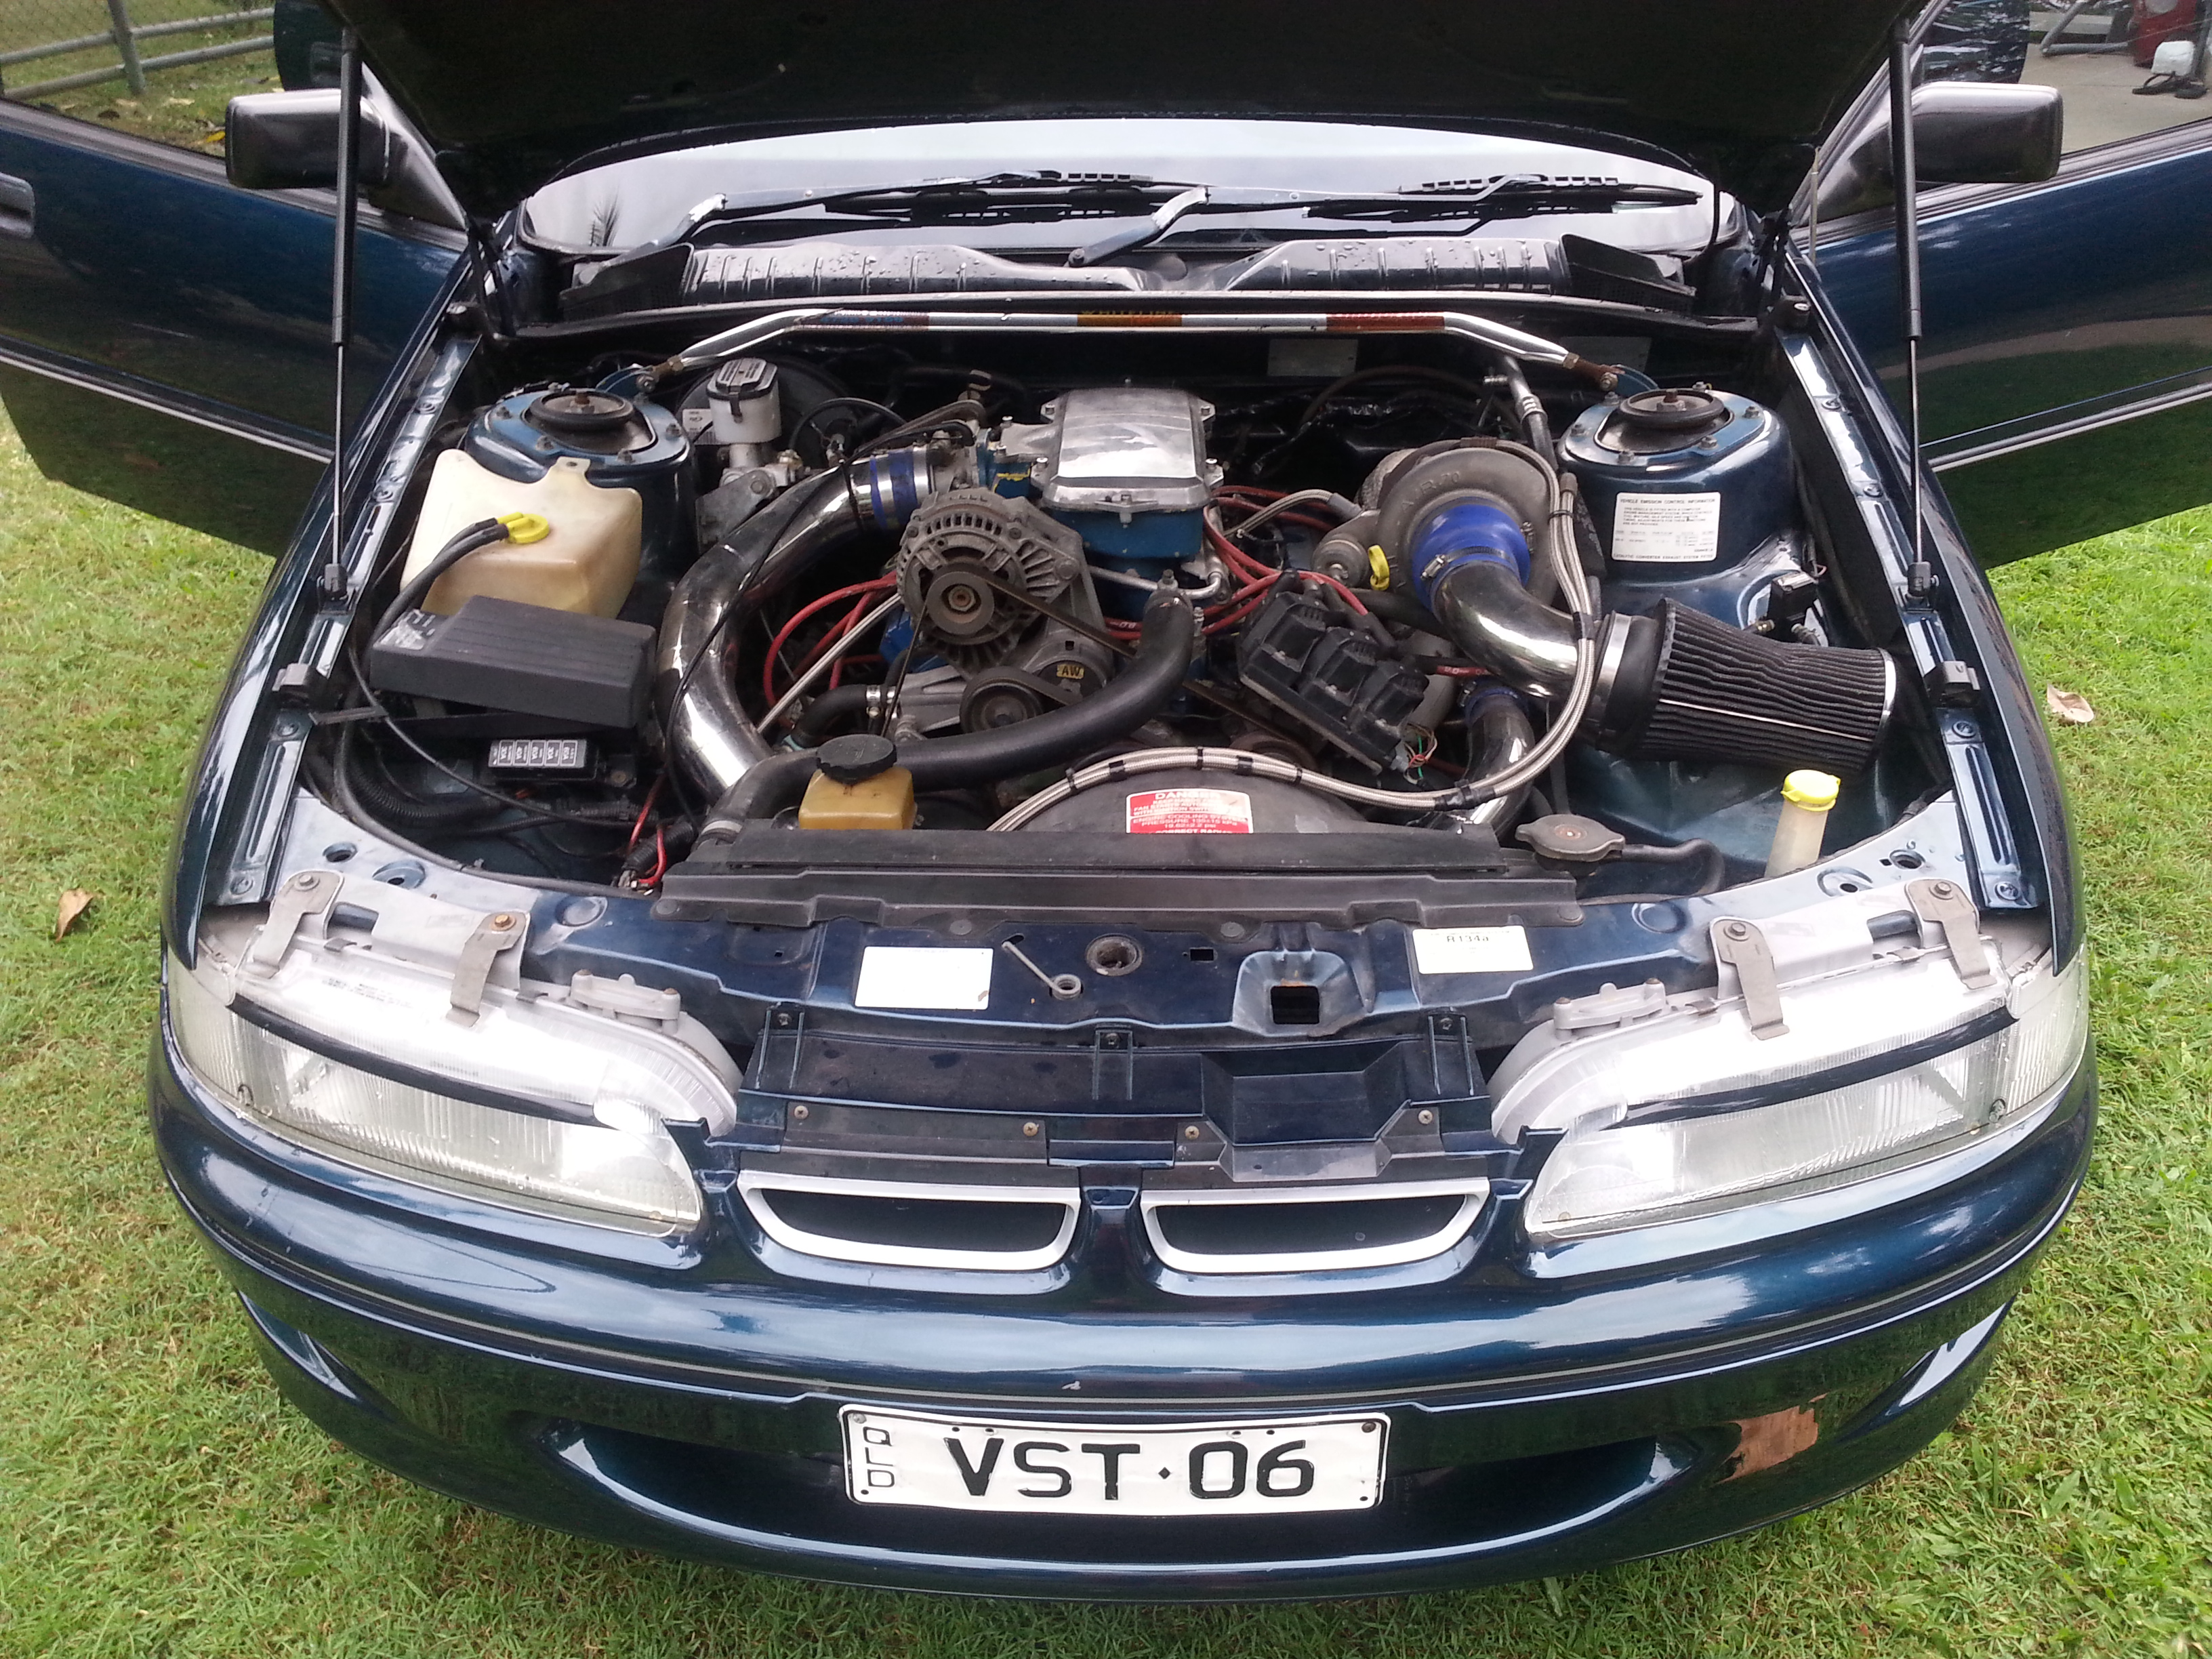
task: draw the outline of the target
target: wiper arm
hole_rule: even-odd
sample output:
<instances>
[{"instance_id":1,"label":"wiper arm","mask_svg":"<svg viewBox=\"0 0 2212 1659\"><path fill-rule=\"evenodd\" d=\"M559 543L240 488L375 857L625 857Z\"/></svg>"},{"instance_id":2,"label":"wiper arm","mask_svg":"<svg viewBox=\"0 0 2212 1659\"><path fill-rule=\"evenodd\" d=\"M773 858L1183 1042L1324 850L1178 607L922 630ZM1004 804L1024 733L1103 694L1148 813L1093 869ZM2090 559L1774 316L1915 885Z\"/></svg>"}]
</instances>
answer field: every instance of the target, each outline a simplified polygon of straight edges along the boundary
<instances>
[{"instance_id":1,"label":"wiper arm","mask_svg":"<svg viewBox=\"0 0 2212 1659\"><path fill-rule=\"evenodd\" d=\"M716 225L733 225L818 210L823 229L1050 222L1085 217L1132 218L1140 222L1075 251L1068 264L1089 265L1157 240L1188 216L1292 211L1313 219L1408 224L1465 220L1469 229L1491 222L1560 211L1607 212L1621 207L1685 205L1702 199L1695 190L1601 179L1559 180L1540 175L1507 176L1463 185L1424 185L1398 191L1343 195L1303 190L1224 188L1127 175L1069 175L1049 172L1016 173L830 192L712 198L692 210L681 228L650 246L686 240Z\"/></svg>"},{"instance_id":2,"label":"wiper arm","mask_svg":"<svg viewBox=\"0 0 2212 1659\"><path fill-rule=\"evenodd\" d=\"M1194 187L1163 203L1146 221L1070 252L1066 262L1072 267L1088 266L1127 251L1147 245L1167 233L1184 214L1204 207L1211 199L1211 192L1205 187Z\"/></svg>"},{"instance_id":3,"label":"wiper arm","mask_svg":"<svg viewBox=\"0 0 2212 1659\"><path fill-rule=\"evenodd\" d=\"M1493 179L1475 188L1426 185L1390 195L1334 198L1313 202L1306 208L1310 216L1407 223L1471 217L1480 222L1558 212L1608 212L1620 208L1690 205L1704 199L1698 191L1657 185L1633 185L1603 179L1559 180L1539 175Z\"/></svg>"},{"instance_id":4,"label":"wiper arm","mask_svg":"<svg viewBox=\"0 0 2212 1659\"><path fill-rule=\"evenodd\" d=\"M891 223L921 224L1010 222L1024 219L1142 215L1194 186L1133 175L1004 173L975 178L935 179L913 184L801 194L764 192L748 197L717 196L700 204L666 241L683 240L714 224L774 217L817 209L829 214Z\"/></svg>"}]
</instances>

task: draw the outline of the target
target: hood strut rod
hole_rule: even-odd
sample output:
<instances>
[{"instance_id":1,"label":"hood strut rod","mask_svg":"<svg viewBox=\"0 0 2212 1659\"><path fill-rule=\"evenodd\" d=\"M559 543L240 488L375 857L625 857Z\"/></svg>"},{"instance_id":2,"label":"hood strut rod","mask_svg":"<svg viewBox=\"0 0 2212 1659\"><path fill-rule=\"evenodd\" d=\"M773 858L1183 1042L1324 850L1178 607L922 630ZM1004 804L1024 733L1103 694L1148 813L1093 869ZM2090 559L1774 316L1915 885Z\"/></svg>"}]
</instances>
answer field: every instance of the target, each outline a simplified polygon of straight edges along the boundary
<instances>
[{"instance_id":1,"label":"hood strut rod","mask_svg":"<svg viewBox=\"0 0 2212 1659\"><path fill-rule=\"evenodd\" d=\"M347 356L351 337L355 268L362 60L358 34L349 27L343 31L339 64L339 115L335 184L336 198L330 338L334 356L333 434L331 466L330 556L322 572L323 592L334 601L343 599L346 594L347 407Z\"/></svg>"},{"instance_id":2,"label":"hood strut rod","mask_svg":"<svg viewBox=\"0 0 2212 1659\"><path fill-rule=\"evenodd\" d=\"M1924 556L1920 352L1923 334L1918 222L1917 151L1912 116L1913 25L1910 19L1899 21L1892 35L1888 77L1890 161L1895 202L1895 239L1898 254L1906 373L1911 560L1907 579L1908 596L1923 598L1932 584L1933 570Z\"/></svg>"}]
</instances>

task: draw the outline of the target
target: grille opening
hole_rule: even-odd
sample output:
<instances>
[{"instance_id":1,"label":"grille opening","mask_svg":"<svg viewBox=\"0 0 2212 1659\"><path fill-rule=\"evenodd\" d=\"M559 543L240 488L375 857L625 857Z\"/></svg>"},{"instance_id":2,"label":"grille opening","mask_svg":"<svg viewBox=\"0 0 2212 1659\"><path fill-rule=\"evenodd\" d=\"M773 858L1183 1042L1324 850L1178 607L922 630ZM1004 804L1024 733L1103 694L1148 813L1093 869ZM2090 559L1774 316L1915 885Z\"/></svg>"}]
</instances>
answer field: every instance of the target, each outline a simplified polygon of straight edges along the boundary
<instances>
[{"instance_id":1,"label":"grille opening","mask_svg":"<svg viewBox=\"0 0 2212 1659\"><path fill-rule=\"evenodd\" d=\"M1294 1026L1313 1026L1320 1024L1322 1014L1321 988L1313 985L1285 983L1271 987L1269 995L1271 1018L1275 1024Z\"/></svg>"},{"instance_id":2,"label":"grille opening","mask_svg":"<svg viewBox=\"0 0 2212 1659\"><path fill-rule=\"evenodd\" d=\"M751 1196L791 1228L820 1237L856 1244L992 1254L1012 1254L1048 1249L1058 1237L1069 1214L1064 1204L1012 1201L975 1202L770 1188L757 1189Z\"/></svg>"},{"instance_id":3,"label":"grille opening","mask_svg":"<svg viewBox=\"0 0 2212 1659\"><path fill-rule=\"evenodd\" d=\"M1211 947L1201 946L1190 948L1186 953L1188 959L1195 963L1211 963L1216 960L1216 951Z\"/></svg>"},{"instance_id":4,"label":"grille opening","mask_svg":"<svg viewBox=\"0 0 2212 1659\"><path fill-rule=\"evenodd\" d=\"M1445 1231L1466 1202L1463 1194L1447 1194L1411 1198L1333 1201L1318 1203L1186 1205L1162 1206L1152 1215L1162 1238L1175 1249L1196 1255L1286 1255L1376 1249L1431 1237Z\"/></svg>"}]
</instances>

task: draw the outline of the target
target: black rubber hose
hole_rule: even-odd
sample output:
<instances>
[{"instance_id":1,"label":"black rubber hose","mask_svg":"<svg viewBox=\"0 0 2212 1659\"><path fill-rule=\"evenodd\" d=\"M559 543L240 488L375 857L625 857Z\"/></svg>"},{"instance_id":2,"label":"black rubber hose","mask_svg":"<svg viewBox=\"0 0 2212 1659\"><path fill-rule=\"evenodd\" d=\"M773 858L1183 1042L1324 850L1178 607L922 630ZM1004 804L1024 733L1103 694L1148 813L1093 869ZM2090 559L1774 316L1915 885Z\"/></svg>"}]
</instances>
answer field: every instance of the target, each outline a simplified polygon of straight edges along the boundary
<instances>
[{"instance_id":1,"label":"black rubber hose","mask_svg":"<svg viewBox=\"0 0 2212 1659\"><path fill-rule=\"evenodd\" d=\"M872 696L882 688L864 684L850 684L830 688L811 699L794 722L795 734L815 744L834 732L843 721L870 713Z\"/></svg>"},{"instance_id":2,"label":"black rubber hose","mask_svg":"<svg viewBox=\"0 0 2212 1659\"><path fill-rule=\"evenodd\" d=\"M899 744L896 763L911 772L917 793L965 787L1024 775L1080 757L1123 737L1159 712L1181 688L1198 641L1194 611L1182 597L1160 591L1146 603L1138 649L1104 689L1086 699L1010 726L939 739L911 741ZM798 800L816 768L816 757L811 752L780 754L750 769L719 801L707 826L772 817Z\"/></svg>"},{"instance_id":3,"label":"black rubber hose","mask_svg":"<svg viewBox=\"0 0 2212 1659\"><path fill-rule=\"evenodd\" d=\"M355 794L377 821L417 830L452 830L487 824L501 816L504 809L495 803L470 793L440 800L421 797L404 788L390 775L380 756L361 738L359 722L348 724L337 745L336 763Z\"/></svg>"},{"instance_id":4,"label":"black rubber hose","mask_svg":"<svg viewBox=\"0 0 2212 1659\"><path fill-rule=\"evenodd\" d=\"M1692 838L1674 845L1628 843L1621 846L1617 855L1620 861L1668 865L1702 864L1703 868L1690 896L1704 896L1718 890L1727 877L1725 855L1715 843L1705 838Z\"/></svg>"}]
</instances>

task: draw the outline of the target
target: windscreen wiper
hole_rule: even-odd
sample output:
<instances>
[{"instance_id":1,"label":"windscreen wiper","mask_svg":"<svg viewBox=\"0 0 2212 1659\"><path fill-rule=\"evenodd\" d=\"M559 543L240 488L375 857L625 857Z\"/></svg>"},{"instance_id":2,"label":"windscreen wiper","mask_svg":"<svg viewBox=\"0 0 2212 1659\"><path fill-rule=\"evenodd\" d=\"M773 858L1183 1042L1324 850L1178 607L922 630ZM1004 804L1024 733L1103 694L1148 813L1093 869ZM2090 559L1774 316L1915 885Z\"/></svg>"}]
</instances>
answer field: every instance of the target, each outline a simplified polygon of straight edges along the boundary
<instances>
[{"instance_id":1,"label":"windscreen wiper","mask_svg":"<svg viewBox=\"0 0 2212 1659\"><path fill-rule=\"evenodd\" d=\"M1092 264L1157 240L1186 216L1290 211L1311 219L1395 224L1463 222L1462 234L1489 222L1556 212L1609 212L1620 208L1686 205L1703 199L1695 190L1605 179L1512 175L1383 192L1343 194L1312 191L1214 186L1127 175L1040 172L806 194L709 198L663 244L691 240L716 228L804 216L810 231L1054 222L1085 218L1129 218L1140 222L1077 251L1070 264Z\"/></svg>"}]
</instances>

